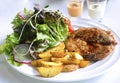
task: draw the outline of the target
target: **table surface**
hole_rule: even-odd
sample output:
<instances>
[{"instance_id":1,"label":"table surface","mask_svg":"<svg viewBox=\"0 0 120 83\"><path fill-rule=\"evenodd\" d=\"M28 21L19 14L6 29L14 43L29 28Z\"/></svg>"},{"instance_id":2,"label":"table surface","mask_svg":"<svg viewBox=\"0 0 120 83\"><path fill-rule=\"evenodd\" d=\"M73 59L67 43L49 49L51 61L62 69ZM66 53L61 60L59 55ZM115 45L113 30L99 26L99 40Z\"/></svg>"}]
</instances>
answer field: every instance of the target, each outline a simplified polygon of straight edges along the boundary
<instances>
[{"instance_id":1,"label":"table surface","mask_svg":"<svg viewBox=\"0 0 120 83\"><path fill-rule=\"evenodd\" d=\"M66 16L68 16L66 8L66 4L67 0L1 0L0 3L0 40L2 41L6 36L8 34L12 32L11 25L12 27L11 22L13 18L16 14L18 12L24 8L32 9L33 7L33 3L38 3L40 4L40 8L42 8L46 5L50 5L50 8L53 9L58 9L63 12ZM103 18L101 23L109 27L120 37L120 21L120 10L119 12L120 7L119 2L120 4L120 0L109 0L107 4L107 5L105 13L104 18ZM33 79L29 78L25 79L22 75L9 69L6 63L7 62L0 62L0 83L34 83L32 82L39 83L48 83L46 82L40 81ZM109 71L102 75L95 77L91 79L75 82L78 83L120 83L120 68L119 63L120 65L120 60L116 62L116 63ZM85 2L83 13L81 17L89 19L86 6L86 4Z\"/></svg>"}]
</instances>

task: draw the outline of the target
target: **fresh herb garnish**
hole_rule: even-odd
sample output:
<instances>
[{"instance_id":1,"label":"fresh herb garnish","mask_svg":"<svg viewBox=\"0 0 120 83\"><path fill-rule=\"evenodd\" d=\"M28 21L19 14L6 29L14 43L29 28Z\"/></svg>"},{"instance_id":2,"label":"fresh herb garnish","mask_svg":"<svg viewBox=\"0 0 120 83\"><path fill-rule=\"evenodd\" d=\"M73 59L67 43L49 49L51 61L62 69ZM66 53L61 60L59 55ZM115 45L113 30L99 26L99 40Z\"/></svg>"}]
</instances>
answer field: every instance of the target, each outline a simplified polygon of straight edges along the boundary
<instances>
[{"instance_id":1,"label":"fresh herb garnish","mask_svg":"<svg viewBox=\"0 0 120 83\"><path fill-rule=\"evenodd\" d=\"M78 7L78 4L76 3L74 3L73 6Z\"/></svg>"}]
</instances>

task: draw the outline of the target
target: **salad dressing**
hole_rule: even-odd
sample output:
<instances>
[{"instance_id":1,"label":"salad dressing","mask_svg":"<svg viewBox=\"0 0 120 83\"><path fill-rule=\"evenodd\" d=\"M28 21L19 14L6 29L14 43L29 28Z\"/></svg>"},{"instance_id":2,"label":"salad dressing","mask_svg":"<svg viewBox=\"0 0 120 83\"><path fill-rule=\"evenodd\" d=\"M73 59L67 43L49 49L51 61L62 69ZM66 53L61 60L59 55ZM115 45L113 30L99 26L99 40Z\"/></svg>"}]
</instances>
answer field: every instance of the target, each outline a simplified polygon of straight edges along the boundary
<instances>
[{"instance_id":1,"label":"salad dressing","mask_svg":"<svg viewBox=\"0 0 120 83\"><path fill-rule=\"evenodd\" d=\"M100 3L91 3L88 8L88 12L89 16L93 19L97 19L101 18L99 19L103 18L105 9L106 3L98 2Z\"/></svg>"},{"instance_id":2,"label":"salad dressing","mask_svg":"<svg viewBox=\"0 0 120 83\"><path fill-rule=\"evenodd\" d=\"M82 12L83 6L82 8L82 3L73 1L71 1L68 5L67 7L69 15L75 17L80 16Z\"/></svg>"}]
</instances>

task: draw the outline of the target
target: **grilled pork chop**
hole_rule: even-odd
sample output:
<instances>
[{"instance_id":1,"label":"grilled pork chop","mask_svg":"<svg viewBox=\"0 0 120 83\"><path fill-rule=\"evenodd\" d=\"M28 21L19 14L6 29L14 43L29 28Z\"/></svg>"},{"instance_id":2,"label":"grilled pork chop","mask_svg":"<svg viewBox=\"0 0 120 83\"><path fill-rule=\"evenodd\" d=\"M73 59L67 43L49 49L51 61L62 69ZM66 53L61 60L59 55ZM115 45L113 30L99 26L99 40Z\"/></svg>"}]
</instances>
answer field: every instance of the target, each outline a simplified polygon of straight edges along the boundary
<instances>
[{"instance_id":1,"label":"grilled pork chop","mask_svg":"<svg viewBox=\"0 0 120 83\"><path fill-rule=\"evenodd\" d=\"M114 48L117 43L114 38L111 32L112 31L108 31L98 28L88 28L82 27L84 28L80 28L73 33L66 41L65 43L66 47L67 50L70 51L76 51L80 53L84 58L85 59L91 61L97 61L101 60L111 53L114 49Z\"/></svg>"}]
</instances>

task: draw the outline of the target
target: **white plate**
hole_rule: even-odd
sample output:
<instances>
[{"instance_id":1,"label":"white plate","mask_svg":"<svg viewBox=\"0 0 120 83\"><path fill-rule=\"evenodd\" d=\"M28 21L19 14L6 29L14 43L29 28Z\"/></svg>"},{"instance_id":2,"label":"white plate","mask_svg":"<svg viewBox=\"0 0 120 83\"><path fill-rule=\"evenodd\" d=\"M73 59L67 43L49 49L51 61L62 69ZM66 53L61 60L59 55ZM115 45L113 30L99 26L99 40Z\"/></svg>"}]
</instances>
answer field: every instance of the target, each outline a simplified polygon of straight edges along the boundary
<instances>
[{"instance_id":1,"label":"white plate","mask_svg":"<svg viewBox=\"0 0 120 83\"><path fill-rule=\"evenodd\" d=\"M28 65L23 65L19 67L14 66L8 63L11 68L16 71L21 73L22 74L26 76L28 76L34 79L39 80L47 81L52 82L68 82L77 81L89 79L95 77L104 73L109 69L120 59L119 55L120 53L119 48L120 50L120 38L112 31L116 40L118 43L113 53L108 56L104 59L93 64L92 64L89 66L88 67L79 69L73 72L65 73L61 73L54 77L50 78L46 78L38 76L37 77L38 73L35 69ZM91 27L89 26L94 27L92 26L97 27L107 30L112 30L106 26L103 25L99 23L90 21L91 20L81 19L70 19L73 21L71 22L72 24L75 28L79 28L80 26Z\"/></svg>"}]
</instances>

